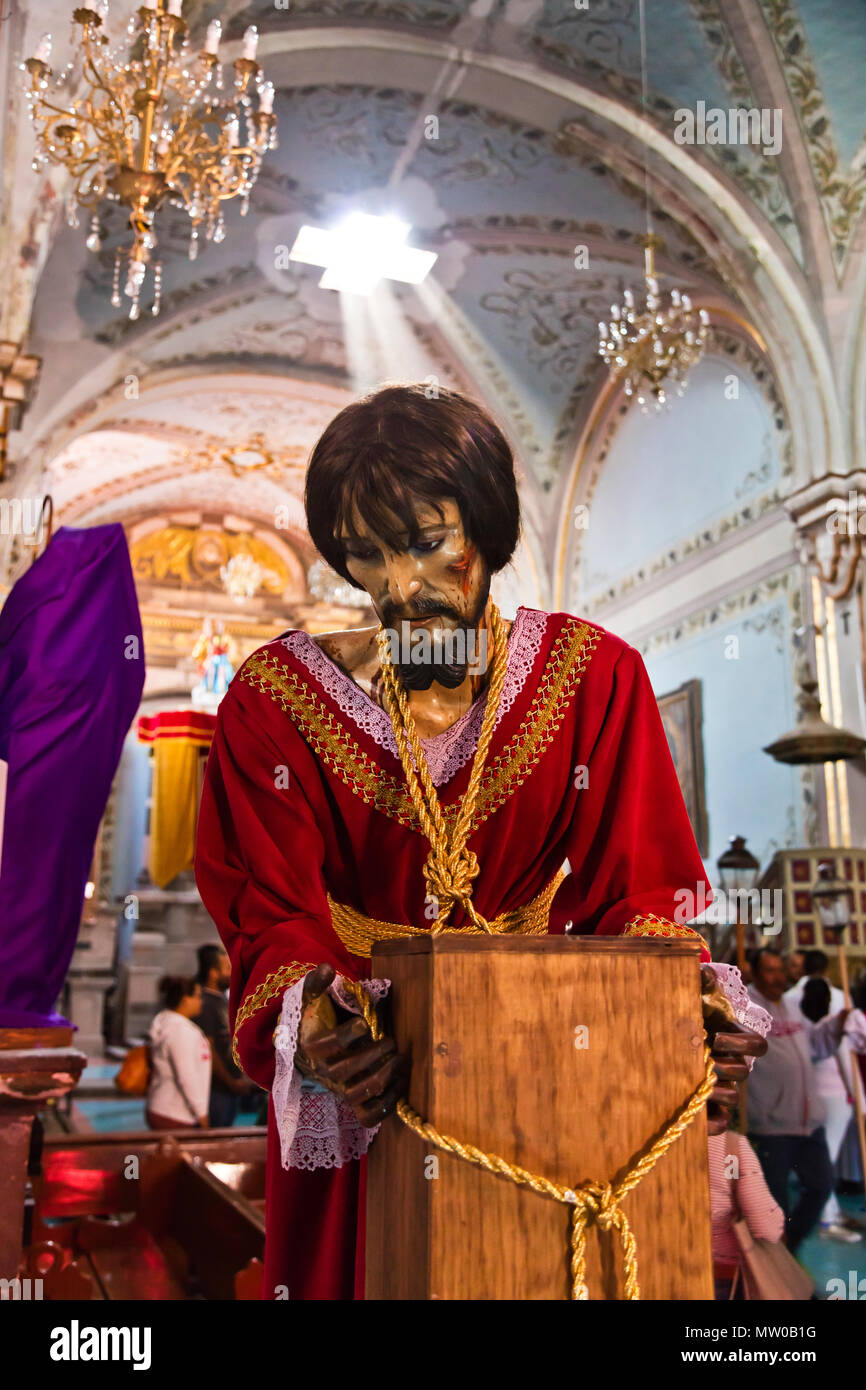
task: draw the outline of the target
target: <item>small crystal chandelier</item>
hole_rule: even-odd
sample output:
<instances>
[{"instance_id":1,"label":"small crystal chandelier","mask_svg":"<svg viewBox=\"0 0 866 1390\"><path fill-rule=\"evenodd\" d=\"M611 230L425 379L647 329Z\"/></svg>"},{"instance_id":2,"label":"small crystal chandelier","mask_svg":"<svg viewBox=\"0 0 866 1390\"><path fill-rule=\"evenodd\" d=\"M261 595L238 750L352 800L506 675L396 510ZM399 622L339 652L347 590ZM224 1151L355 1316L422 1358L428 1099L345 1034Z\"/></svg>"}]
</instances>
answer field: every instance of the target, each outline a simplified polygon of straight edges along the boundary
<instances>
[{"instance_id":1,"label":"small crystal chandelier","mask_svg":"<svg viewBox=\"0 0 866 1390\"><path fill-rule=\"evenodd\" d=\"M644 172L647 232L643 240L645 256L645 307L637 310L633 290L625 289L622 305L611 305L611 323L599 322L599 353L608 367L611 379L622 379L626 398L635 397L646 414L650 396L657 411L667 404L666 384L673 385L678 396L684 393L689 371L702 358L708 335L709 317L705 308L695 309L688 295L675 288L671 289L669 304L663 304L655 271L655 252L663 244L653 230L648 162L644 154ZM639 0L639 13L642 89L642 115L647 116L647 77L645 0Z\"/></svg>"},{"instance_id":2,"label":"small crystal chandelier","mask_svg":"<svg viewBox=\"0 0 866 1390\"><path fill-rule=\"evenodd\" d=\"M599 322L599 352L609 369L611 378L623 378L625 396L634 397L646 412L648 396L653 397L657 410L667 403L666 385L673 384L677 395L682 395L687 383L687 373L702 358L708 334L709 317L705 308L695 310L688 295L673 287L668 306L663 305L655 275L654 254L660 240L650 232L645 239L645 309L637 309L632 289L624 290L623 305L612 304L610 324Z\"/></svg>"},{"instance_id":3,"label":"small crystal chandelier","mask_svg":"<svg viewBox=\"0 0 866 1390\"><path fill-rule=\"evenodd\" d=\"M318 601L342 607L365 609L369 606L369 598L365 591L361 590L344 580L323 561L317 560L310 567L307 577L307 584L310 595Z\"/></svg>"},{"instance_id":4,"label":"small crystal chandelier","mask_svg":"<svg viewBox=\"0 0 866 1390\"><path fill-rule=\"evenodd\" d=\"M226 237L221 202L239 196L244 215L266 151L277 148L273 84L262 82L262 69L256 61L258 33L254 25L246 30L241 57L234 61L234 75L228 89L219 59L220 21L210 22L203 51L192 50L188 27L181 15L183 0L144 0L129 22L126 42L112 46L105 29L109 0L95 0L73 11L75 56L58 74L50 67L52 36L44 35L34 56L21 65L31 77L26 93L36 136L35 170L51 164L65 167L73 179L67 212L70 225L78 226L78 206L93 210L87 248L97 253L102 245L97 208L104 198L128 207L133 244L116 252L111 304L121 307L120 274L125 263L125 294L132 302L129 317L135 321L140 315L140 298L157 240L154 229L155 214L167 203L185 209L191 221L190 259L196 259L202 227L207 241L221 242ZM162 264L154 261L154 316L160 311ZM66 103L58 92L70 82L82 93ZM251 89L258 91L258 109L252 109Z\"/></svg>"},{"instance_id":5,"label":"small crystal chandelier","mask_svg":"<svg viewBox=\"0 0 866 1390\"><path fill-rule=\"evenodd\" d=\"M244 551L239 551L221 568L220 575L226 593L234 599L252 598L265 581L278 579L273 571L267 569L259 564L252 555Z\"/></svg>"}]
</instances>

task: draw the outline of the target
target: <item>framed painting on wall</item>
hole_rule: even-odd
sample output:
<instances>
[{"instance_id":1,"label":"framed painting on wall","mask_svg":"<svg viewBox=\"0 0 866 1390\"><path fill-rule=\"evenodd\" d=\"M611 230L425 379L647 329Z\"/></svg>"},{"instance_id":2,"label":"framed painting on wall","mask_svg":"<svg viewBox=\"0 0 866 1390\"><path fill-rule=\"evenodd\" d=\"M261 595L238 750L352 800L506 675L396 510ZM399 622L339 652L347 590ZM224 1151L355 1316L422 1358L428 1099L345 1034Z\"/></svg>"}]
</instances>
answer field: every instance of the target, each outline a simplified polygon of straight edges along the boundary
<instances>
[{"instance_id":1,"label":"framed painting on wall","mask_svg":"<svg viewBox=\"0 0 866 1390\"><path fill-rule=\"evenodd\" d=\"M695 679L686 682L675 690L658 698L658 706L687 810L700 853L705 858L709 851L709 833L706 799L702 722L702 695L701 680Z\"/></svg>"}]
</instances>

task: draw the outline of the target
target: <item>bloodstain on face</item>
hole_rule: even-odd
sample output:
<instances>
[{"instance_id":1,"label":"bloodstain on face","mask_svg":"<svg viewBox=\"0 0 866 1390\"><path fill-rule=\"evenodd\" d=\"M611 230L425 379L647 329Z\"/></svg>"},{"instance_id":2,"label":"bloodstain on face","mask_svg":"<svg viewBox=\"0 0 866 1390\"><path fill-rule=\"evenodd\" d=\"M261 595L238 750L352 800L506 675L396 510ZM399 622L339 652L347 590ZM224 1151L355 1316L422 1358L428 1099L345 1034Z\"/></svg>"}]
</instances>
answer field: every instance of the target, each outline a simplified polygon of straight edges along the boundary
<instances>
[{"instance_id":1,"label":"bloodstain on face","mask_svg":"<svg viewBox=\"0 0 866 1390\"><path fill-rule=\"evenodd\" d=\"M468 595L471 583L471 570L476 554L476 547L470 543L462 557L452 565L452 570L459 576L461 583L461 592L464 597Z\"/></svg>"}]
</instances>

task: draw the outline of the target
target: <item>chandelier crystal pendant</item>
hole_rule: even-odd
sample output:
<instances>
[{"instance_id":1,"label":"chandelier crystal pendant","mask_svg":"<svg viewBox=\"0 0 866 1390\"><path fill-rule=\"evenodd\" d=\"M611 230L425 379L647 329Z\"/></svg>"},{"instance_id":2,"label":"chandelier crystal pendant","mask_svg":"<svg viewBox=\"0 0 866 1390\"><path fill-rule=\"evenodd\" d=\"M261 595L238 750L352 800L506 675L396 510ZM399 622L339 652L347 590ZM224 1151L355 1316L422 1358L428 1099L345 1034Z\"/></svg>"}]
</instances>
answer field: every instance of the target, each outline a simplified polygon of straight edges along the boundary
<instances>
[{"instance_id":1,"label":"chandelier crystal pendant","mask_svg":"<svg viewBox=\"0 0 866 1390\"><path fill-rule=\"evenodd\" d=\"M151 257L157 245L155 214L166 204L185 209L191 221L189 259L196 259L203 229L207 241L221 242L226 235L221 203L239 196L244 215L266 151L277 148L273 84L262 82L262 70L256 60L258 33L254 26L248 28L230 81L219 61L220 21L211 21L203 50L194 51L182 13L183 0L145 0L129 21L125 41L113 46L105 30L109 0L95 0L91 7L77 7L73 13L75 57L58 74L50 67L52 36L44 35L34 56L21 65L31 78L26 93L36 135L35 170L51 165L66 167L72 180L67 212L70 225L78 226L78 206L93 210L86 246L94 253L101 249L98 207L105 198L128 207L133 243L116 251L111 304L121 306L121 274L125 268L124 293L131 300L130 319L137 319L149 265L154 264L154 316L160 312L162 265ZM68 87L79 93L64 106Z\"/></svg>"},{"instance_id":2,"label":"chandelier crystal pendant","mask_svg":"<svg viewBox=\"0 0 866 1390\"><path fill-rule=\"evenodd\" d=\"M668 304L662 301L656 276L654 257L661 240L650 232L645 238L645 306L637 308L632 290L625 289L622 305L612 304L610 323L599 322L599 352L609 369L611 378L623 378L625 396L634 397L646 412L649 396L660 410L667 402L666 386L672 385L678 395L682 395L687 383L687 374L703 355L708 335L709 317L705 309L695 309L689 296L673 287Z\"/></svg>"}]
</instances>

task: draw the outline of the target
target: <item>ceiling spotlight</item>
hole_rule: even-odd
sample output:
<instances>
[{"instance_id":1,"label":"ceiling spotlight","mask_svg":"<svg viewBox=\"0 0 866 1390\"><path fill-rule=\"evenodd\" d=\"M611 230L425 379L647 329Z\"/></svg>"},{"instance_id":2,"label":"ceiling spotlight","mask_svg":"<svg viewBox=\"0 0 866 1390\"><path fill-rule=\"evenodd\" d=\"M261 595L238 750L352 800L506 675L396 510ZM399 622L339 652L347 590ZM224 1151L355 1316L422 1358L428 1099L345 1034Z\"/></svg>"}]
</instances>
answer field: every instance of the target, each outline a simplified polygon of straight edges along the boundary
<instances>
[{"instance_id":1,"label":"ceiling spotlight","mask_svg":"<svg viewBox=\"0 0 866 1390\"><path fill-rule=\"evenodd\" d=\"M368 296L384 278L417 284L424 280L437 259L436 253L408 247L405 243L411 229L409 224L392 215L382 217L354 211L332 230L305 225L300 230L290 254L290 259L326 268L319 282L320 287Z\"/></svg>"}]
</instances>

